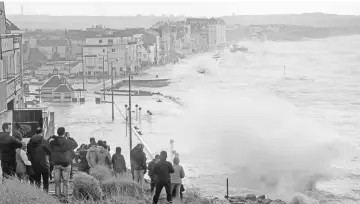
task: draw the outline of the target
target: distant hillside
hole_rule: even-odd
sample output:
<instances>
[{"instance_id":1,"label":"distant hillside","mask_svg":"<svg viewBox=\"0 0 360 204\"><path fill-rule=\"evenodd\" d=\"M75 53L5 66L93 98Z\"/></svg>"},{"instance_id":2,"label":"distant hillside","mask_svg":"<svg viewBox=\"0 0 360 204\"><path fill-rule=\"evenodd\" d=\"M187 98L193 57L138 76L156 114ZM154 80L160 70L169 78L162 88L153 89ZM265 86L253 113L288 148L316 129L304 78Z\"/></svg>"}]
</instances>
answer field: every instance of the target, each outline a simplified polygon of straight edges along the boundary
<instances>
[{"instance_id":1,"label":"distant hillside","mask_svg":"<svg viewBox=\"0 0 360 204\"><path fill-rule=\"evenodd\" d=\"M342 15L329 14L315 13L308 14L295 14L273 15L256 15L230 16L226 16L222 17L227 24L232 25L236 24L245 25L267 25L272 24L295 25L303 26L322 27L343 27L360 26L360 16Z\"/></svg>"},{"instance_id":2,"label":"distant hillside","mask_svg":"<svg viewBox=\"0 0 360 204\"><path fill-rule=\"evenodd\" d=\"M101 24L108 28L126 28L145 27L149 27L159 21L176 20L182 20L181 17L174 17L148 16L57 16L35 15L8 15L7 18L20 28L25 29L66 29L64 28L73 29L81 29L90 28L94 25Z\"/></svg>"},{"instance_id":3,"label":"distant hillside","mask_svg":"<svg viewBox=\"0 0 360 204\"><path fill-rule=\"evenodd\" d=\"M354 27L356 26L348 27L329 27L325 28L317 27L306 26L292 25L284 25L278 26L277 25L278 29L266 29L270 26L266 25L257 25L255 26L262 29L262 33L267 37L267 40L280 41L297 41L301 40L312 39L325 38L335 36L360 35L360 26ZM232 41L245 40L250 39L252 32L248 29L255 25L249 26L243 26L236 29L229 30L225 33L228 41Z\"/></svg>"},{"instance_id":4,"label":"distant hillside","mask_svg":"<svg viewBox=\"0 0 360 204\"><path fill-rule=\"evenodd\" d=\"M71 29L81 29L90 27L97 24L102 24L110 28L150 27L150 26L159 21L176 20L183 20L182 17L145 16L56 16L34 15L7 15L8 19L21 28L25 28L62 29L66 28ZM263 25L276 24L297 25L319 27L345 27L360 26L360 16L339 15L316 13L310 14L296 14L274 15L248 15L226 16L222 17L228 25L233 25L237 24L244 25Z\"/></svg>"}]
</instances>

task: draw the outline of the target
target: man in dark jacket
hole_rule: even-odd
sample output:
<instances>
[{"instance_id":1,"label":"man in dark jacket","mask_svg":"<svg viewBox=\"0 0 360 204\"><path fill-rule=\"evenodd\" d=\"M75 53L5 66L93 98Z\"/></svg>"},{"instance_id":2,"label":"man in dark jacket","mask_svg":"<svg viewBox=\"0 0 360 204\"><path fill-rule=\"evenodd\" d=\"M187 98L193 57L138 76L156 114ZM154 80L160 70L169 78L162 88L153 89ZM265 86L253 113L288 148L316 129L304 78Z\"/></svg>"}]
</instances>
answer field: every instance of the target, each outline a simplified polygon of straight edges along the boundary
<instances>
[{"instance_id":1,"label":"man in dark jacket","mask_svg":"<svg viewBox=\"0 0 360 204\"><path fill-rule=\"evenodd\" d=\"M175 172L173 167L171 163L167 161L166 162L167 156L167 152L163 150L160 154L160 161L156 163L153 169L153 173L155 177L155 183L156 181L155 188L155 194L153 198L153 204L157 204L158 202L159 197L163 187L165 187L166 192L167 196L167 201L170 202L172 201L171 184L171 179L170 174Z\"/></svg>"},{"instance_id":2,"label":"man in dark jacket","mask_svg":"<svg viewBox=\"0 0 360 204\"><path fill-rule=\"evenodd\" d=\"M68 188L71 165L70 167L73 157L73 151L79 146L74 139L70 137L65 138L65 127L59 127L57 131L58 136L53 136L53 140L49 143L52 151L52 156L51 156L54 167L55 194L56 196L60 196L61 192L60 183L61 185L61 177L63 180L63 195L68 196Z\"/></svg>"},{"instance_id":3,"label":"man in dark jacket","mask_svg":"<svg viewBox=\"0 0 360 204\"><path fill-rule=\"evenodd\" d=\"M151 180L150 186L151 188L151 194L152 194L155 188L155 178L153 173L153 169L155 165L160 159L160 155L157 154L153 160L148 164L148 174Z\"/></svg>"},{"instance_id":4,"label":"man in dark jacket","mask_svg":"<svg viewBox=\"0 0 360 204\"><path fill-rule=\"evenodd\" d=\"M34 136L31 137L29 142L27 145L27 149L29 157L30 162L31 160L33 170L35 174L33 178L37 186L40 188L41 184L41 179L42 177L43 184L43 188L45 192L48 192L49 188L49 171L50 165L49 158L52 152L51 151L49 142L43 138L42 134L42 130L41 128L37 128Z\"/></svg>"},{"instance_id":5,"label":"man in dark jacket","mask_svg":"<svg viewBox=\"0 0 360 204\"><path fill-rule=\"evenodd\" d=\"M112 155L112 159L113 169L116 177L127 171L126 164L124 157L121 153L121 149L120 147L116 147L116 153Z\"/></svg>"},{"instance_id":6,"label":"man in dark jacket","mask_svg":"<svg viewBox=\"0 0 360 204\"><path fill-rule=\"evenodd\" d=\"M138 144L131 152L131 166L134 173L133 172L134 181L139 183L141 187L143 187L144 175L145 174L147 170L146 165L146 156L144 152L143 151L144 146L142 144Z\"/></svg>"},{"instance_id":7,"label":"man in dark jacket","mask_svg":"<svg viewBox=\"0 0 360 204\"><path fill-rule=\"evenodd\" d=\"M0 132L0 140L1 160L1 165L3 174L3 178L7 178L15 175L16 165L16 149L18 148L22 148L22 143L14 138L14 137L10 136L11 128L11 123L3 123L2 128L3 132Z\"/></svg>"}]
</instances>

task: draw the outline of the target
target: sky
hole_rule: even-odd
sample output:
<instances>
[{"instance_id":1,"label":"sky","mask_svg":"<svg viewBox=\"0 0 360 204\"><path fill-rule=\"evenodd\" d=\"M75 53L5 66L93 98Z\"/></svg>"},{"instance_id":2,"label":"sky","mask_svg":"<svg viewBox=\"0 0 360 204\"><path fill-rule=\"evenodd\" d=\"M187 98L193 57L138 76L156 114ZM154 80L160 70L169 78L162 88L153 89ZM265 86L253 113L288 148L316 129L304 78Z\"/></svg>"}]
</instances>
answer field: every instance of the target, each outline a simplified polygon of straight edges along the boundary
<instances>
[{"instance_id":1,"label":"sky","mask_svg":"<svg viewBox=\"0 0 360 204\"><path fill-rule=\"evenodd\" d=\"M154 15L181 15L197 17L203 16L210 17L216 17L228 15L251 15L274 14L294 14L318 12L345 15L360 15L360 0L181 0L166 0L161 1L149 0L92 0L48 0L44 1L34 0L5 0L6 15L21 14L21 7L23 7L23 14L28 15L80 16L114 16Z\"/></svg>"}]
</instances>

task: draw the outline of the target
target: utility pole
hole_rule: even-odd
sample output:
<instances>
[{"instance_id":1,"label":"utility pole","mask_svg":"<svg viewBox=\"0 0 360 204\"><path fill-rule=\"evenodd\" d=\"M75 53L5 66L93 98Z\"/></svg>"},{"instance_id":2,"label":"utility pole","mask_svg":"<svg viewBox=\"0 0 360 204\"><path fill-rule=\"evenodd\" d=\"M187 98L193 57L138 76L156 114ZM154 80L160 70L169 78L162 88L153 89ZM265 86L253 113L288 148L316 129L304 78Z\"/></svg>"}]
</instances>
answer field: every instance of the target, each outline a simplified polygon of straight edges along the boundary
<instances>
[{"instance_id":1,"label":"utility pole","mask_svg":"<svg viewBox=\"0 0 360 204\"><path fill-rule=\"evenodd\" d=\"M84 79L85 81L85 76L84 63L84 59L83 46L82 47L82 62L83 76L83 90L85 90L85 82Z\"/></svg>"},{"instance_id":2,"label":"utility pole","mask_svg":"<svg viewBox=\"0 0 360 204\"><path fill-rule=\"evenodd\" d=\"M70 53L68 53L68 57L69 69L69 78L71 73L70 59Z\"/></svg>"},{"instance_id":3,"label":"utility pole","mask_svg":"<svg viewBox=\"0 0 360 204\"><path fill-rule=\"evenodd\" d=\"M112 121L114 121L114 96L113 87L114 89L113 84L113 64L111 61L111 85L112 99Z\"/></svg>"},{"instance_id":4,"label":"utility pole","mask_svg":"<svg viewBox=\"0 0 360 204\"><path fill-rule=\"evenodd\" d=\"M103 99L105 103L105 76L104 69L105 71L104 65L105 67L104 62L105 62L104 59L104 55L102 56L103 58L103 91L104 99Z\"/></svg>"},{"instance_id":5,"label":"utility pole","mask_svg":"<svg viewBox=\"0 0 360 204\"><path fill-rule=\"evenodd\" d=\"M128 78L129 82L128 80L129 86L129 138L130 152L131 154L132 144L132 127L131 110L131 81L130 83L131 77L131 68L128 68L127 63L127 55L128 47L126 47L125 52L125 63L126 71L127 69L129 76Z\"/></svg>"}]
</instances>

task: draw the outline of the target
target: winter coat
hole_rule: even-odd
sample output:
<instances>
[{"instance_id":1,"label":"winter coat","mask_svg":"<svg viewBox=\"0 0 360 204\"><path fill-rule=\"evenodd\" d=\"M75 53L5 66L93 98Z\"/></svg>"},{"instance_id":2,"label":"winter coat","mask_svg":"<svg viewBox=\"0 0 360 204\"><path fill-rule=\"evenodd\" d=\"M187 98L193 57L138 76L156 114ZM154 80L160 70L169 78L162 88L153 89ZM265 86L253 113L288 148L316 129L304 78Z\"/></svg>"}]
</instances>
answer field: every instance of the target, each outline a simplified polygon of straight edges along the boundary
<instances>
[{"instance_id":1,"label":"winter coat","mask_svg":"<svg viewBox=\"0 0 360 204\"><path fill-rule=\"evenodd\" d=\"M112 158L112 162L114 171L118 173L125 172L126 172L127 168L126 170L126 165L124 157L122 154L113 154Z\"/></svg>"},{"instance_id":2,"label":"winter coat","mask_svg":"<svg viewBox=\"0 0 360 204\"><path fill-rule=\"evenodd\" d=\"M176 184L181 184L182 182L182 178L186 177L185 176L185 173L182 166L180 165L178 165L174 164L173 167L175 172L171 174L171 183Z\"/></svg>"},{"instance_id":3,"label":"winter coat","mask_svg":"<svg viewBox=\"0 0 360 204\"><path fill-rule=\"evenodd\" d=\"M83 149L81 150L80 150L78 154L79 154L80 163L79 161L78 166L78 170L81 171L87 172L90 168L87 161L86 156L88 151L84 149Z\"/></svg>"},{"instance_id":4,"label":"winter coat","mask_svg":"<svg viewBox=\"0 0 360 204\"><path fill-rule=\"evenodd\" d=\"M99 146L98 149L98 164L101 165L110 166L111 164L111 156L107 149L101 146Z\"/></svg>"},{"instance_id":5,"label":"winter coat","mask_svg":"<svg viewBox=\"0 0 360 204\"><path fill-rule=\"evenodd\" d=\"M145 154L142 149L134 148L131 152L131 164L133 169L136 170L147 170L146 165L146 159L147 159Z\"/></svg>"},{"instance_id":6,"label":"winter coat","mask_svg":"<svg viewBox=\"0 0 360 204\"><path fill-rule=\"evenodd\" d=\"M66 167L70 165L74 157L73 154L74 150L78 147L78 145L74 139L70 137L66 138L61 136L54 136L54 140L50 141L50 145L52 152L52 154L51 158L54 165L60 165L64 167Z\"/></svg>"},{"instance_id":7,"label":"winter coat","mask_svg":"<svg viewBox=\"0 0 360 204\"><path fill-rule=\"evenodd\" d=\"M16 173L20 174L22 173L26 173L27 171L26 166L31 166L31 163L28 159L28 157L26 153L23 149L19 148L17 149L16 150Z\"/></svg>"},{"instance_id":8,"label":"winter coat","mask_svg":"<svg viewBox=\"0 0 360 204\"><path fill-rule=\"evenodd\" d=\"M40 173L48 171L48 170L50 166L49 157L52 153L49 142L47 140L43 139L43 135L35 135L30 138L29 144L28 142L27 147L27 151L29 156L29 160L31 161L33 169L35 173Z\"/></svg>"},{"instance_id":9,"label":"winter coat","mask_svg":"<svg viewBox=\"0 0 360 204\"><path fill-rule=\"evenodd\" d=\"M171 163L165 160L161 160L155 164L153 171L155 177L155 181L158 182L171 182L171 178L170 174L175 172L175 171Z\"/></svg>"},{"instance_id":10,"label":"winter coat","mask_svg":"<svg viewBox=\"0 0 360 204\"><path fill-rule=\"evenodd\" d=\"M95 167L98 163L98 148L94 145L90 147L87 153L86 158L87 161L89 166L91 167L89 168Z\"/></svg>"},{"instance_id":11,"label":"winter coat","mask_svg":"<svg viewBox=\"0 0 360 204\"><path fill-rule=\"evenodd\" d=\"M156 159L153 159L150 163L149 161L148 168L148 174L151 179L153 179L153 169L156 163Z\"/></svg>"},{"instance_id":12,"label":"winter coat","mask_svg":"<svg viewBox=\"0 0 360 204\"><path fill-rule=\"evenodd\" d=\"M22 148L22 143L18 140L11 136L10 135L9 133L5 132L0 132L0 142L1 158L1 162L3 163L7 163L12 164L15 168L16 162L16 152L15 152L17 148Z\"/></svg>"}]
</instances>

